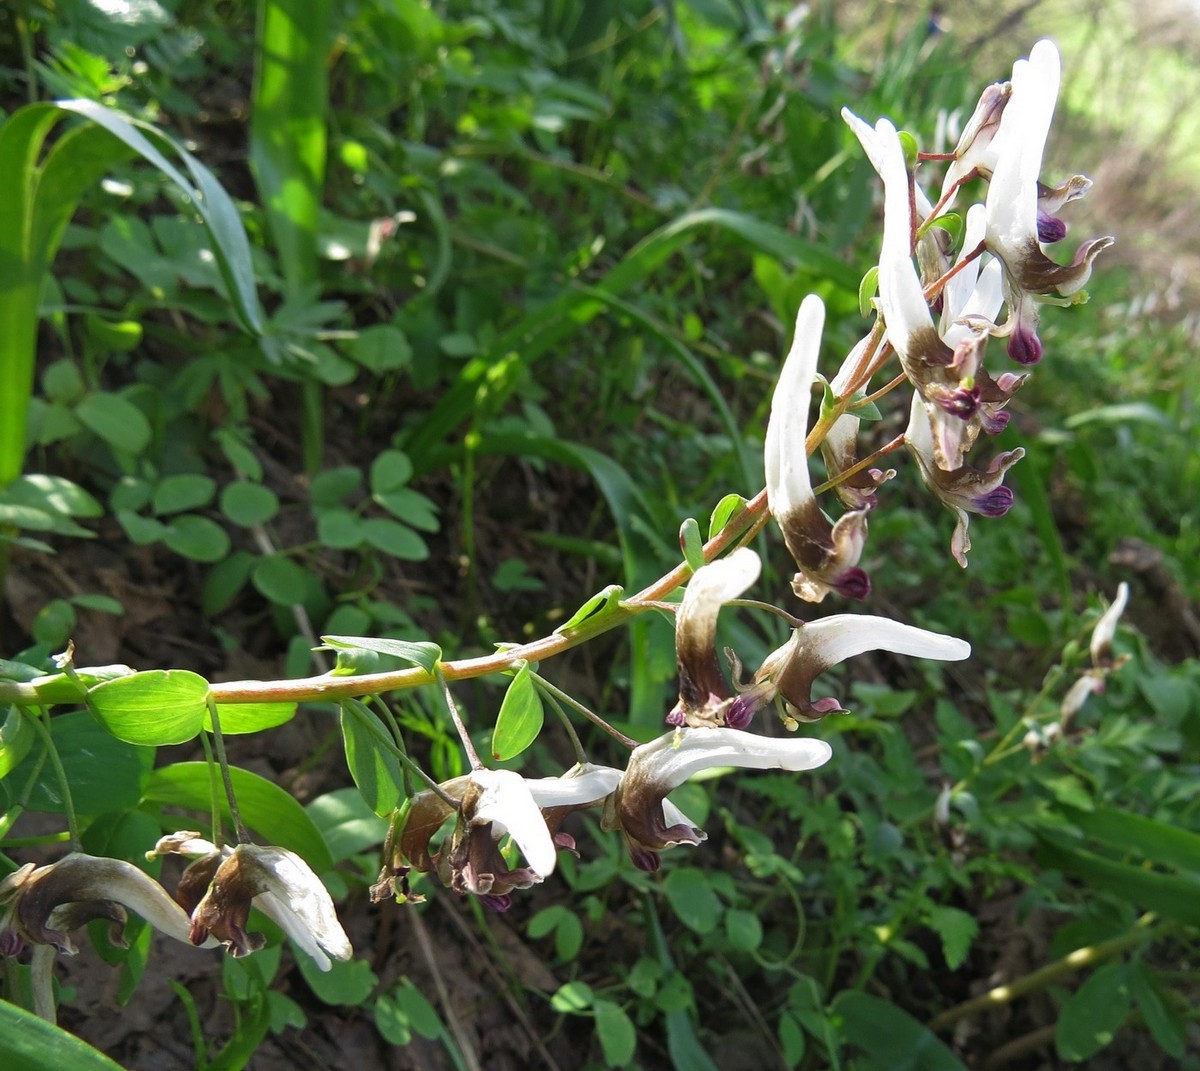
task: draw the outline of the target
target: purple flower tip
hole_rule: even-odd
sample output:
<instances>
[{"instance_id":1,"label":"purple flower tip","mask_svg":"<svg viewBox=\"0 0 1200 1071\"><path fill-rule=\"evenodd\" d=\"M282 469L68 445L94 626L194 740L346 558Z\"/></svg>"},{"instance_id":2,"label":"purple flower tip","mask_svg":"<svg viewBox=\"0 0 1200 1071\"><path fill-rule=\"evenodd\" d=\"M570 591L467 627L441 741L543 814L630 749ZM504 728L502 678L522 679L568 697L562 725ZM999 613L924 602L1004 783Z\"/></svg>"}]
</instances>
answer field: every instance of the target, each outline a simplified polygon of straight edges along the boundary
<instances>
[{"instance_id":1,"label":"purple flower tip","mask_svg":"<svg viewBox=\"0 0 1200 1071\"><path fill-rule=\"evenodd\" d=\"M970 418L978 409L981 398L981 391L978 387L973 389L959 388L945 396L936 398L937 404L945 411L964 420Z\"/></svg>"},{"instance_id":2,"label":"purple flower tip","mask_svg":"<svg viewBox=\"0 0 1200 1071\"><path fill-rule=\"evenodd\" d=\"M741 730L748 727L760 703L753 696L743 695L734 699L725 714L725 722L727 727Z\"/></svg>"},{"instance_id":3,"label":"purple flower tip","mask_svg":"<svg viewBox=\"0 0 1200 1071\"><path fill-rule=\"evenodd\" d=\"M496 895L487 894L479 897L480 901L489 909L498 913L502 913L508 911L512 905L512 898L510 894Z\"/></svg>"},{"instance_id":4,"label":"purple flower tip","mask_svg":"<svg viewBox=\"0 0 1200 1071\"><path fill-rule=\"evenodd\" d=\"M811 704L810 709L814 714L823 715L840 711L844 709L836 697L827 697L816 701Z\"/></svg>"},{"instance_id":5,"label":"purple flower tip","mask_svg":"<svg viewBox=\"0 0 1200 1071\"><path fill-rule=\"evenodd\" d=\"M974 502L976 511L983 516L992 517L1004 516L1012 507L1014 500L1014 493L1009 487L1000 486L990 492L980 495Z\"/></svg>"},{"instance_id":6,"label":"purple flower tip","mask_svg":"<svg viewBox=\"0 0 1200 1071\"><path fill-rule=\"evenodd\" d=\"M12 930L7 929L0 932L0 957L8 958L18 955L23 951L25 943L20 934Z\"/></svg>"},{"instance_id":7,"label":"purple flower tip","mask_svg":"<svg viewBox=\"0 0 1200 1071\"><path fill-rule=\"evenodd\" d=\"M1060 241L1066 236L1067 226L1063 220L1050 214L1044 210L1039 209L1037 223L1039 241L1049 244Z\"/></svg>"},{"instance_id":8,"label":"purple flower tip","mask_svg":"<svg viewBox=\"0 0 1200 1071\"><path fill-rule=\"evenodd\" d=\"M1002 410L990 413L982 413L982 423L985 432L990 435L997 435L1004 431L1011 419L1011 413Z\"/></svg>"},{"instance_id":9,"label":"purple flower tip","mask_svg":"<svg viewBox=\"0 0 1200 1071\"><path fill-rule=\"evenodd\" d=\"M871 580L863 568L855 567L846 570L835 578L831 586L841 595L846 598L858 601L865 601L871 592Z\"/></svg>"},{"instance_id":10,"label":"purple flower tip","mask_svg":"<svg viewBox=\"0 0 1200 1071\"><path fill-rule=\"evenodd\" d=\"M658 853L640 846L630 844L631 860L637 868L643 871L652 873L660 870L661 860Z\"/></svg>"},{"instance_id":11,"label":"purple flower tip","mask_svg":"<svg viewBox=\"0 0 1200 1071\"><path fill-rule=\"evenodd\" d=\"M1044 351L1041 343L1035 331L1018 327L1009 338L1007 352L1012 359L1023 365L1029 365L1034 364L1041 360Z\"/></svg>"},{"instance_id":12,"label":"purple flower tip","mask_svg":"<svg viewBox=\"0 0 1200 1071\"><path fill-rule=\"evenodd\" d=\"M677 705L666 715L665 720L666 724L676 727L681 727L686 725L686 712L681 705Z\"/></svg>"}]
</instances>

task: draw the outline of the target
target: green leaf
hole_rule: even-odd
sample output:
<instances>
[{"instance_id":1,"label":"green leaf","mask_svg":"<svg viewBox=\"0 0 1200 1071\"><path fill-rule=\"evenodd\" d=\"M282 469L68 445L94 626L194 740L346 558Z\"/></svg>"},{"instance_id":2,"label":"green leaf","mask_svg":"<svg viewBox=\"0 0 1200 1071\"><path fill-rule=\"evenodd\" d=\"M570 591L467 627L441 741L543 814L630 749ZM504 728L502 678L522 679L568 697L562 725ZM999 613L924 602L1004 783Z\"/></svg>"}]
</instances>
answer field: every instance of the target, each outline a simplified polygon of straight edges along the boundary
<instances>
[{"instance_id":1,"label":"green leaf","mask_svg":"<svg viewBox=\"0 0 1200 1071\"><path fill-rule=\"evenodd\" d=\"M528 664L522 661L507 689L498 714L492 738L492 758L497 761L506 761L520 754L534 742L540 732L544 721L544 712L542 702Z\"/></svg>"},{"instance_id":2,"label":"green leaf","mask_svg":"<svg viewBox=\"0 0 1200 1071\"><path fill-rule=\"evenodd\" d=\"M383 817L392 813L400 802L403 779L403 768L396 754L396 743L387 729L373 712L361 702L350 700L341 704L339 724L342 734L347 767L364 800L376 815Z\"/></svg>"},{"instance_id":3,"label":"green leaf","mask_svg":"<svg viewBox=\"0 0 1200 1071\"><path fill-rule=\"evenodd\" d=\"M400 560L415 561L422 561L429 557L428 546L423 538L411 528L397 521L386 518L369 518L361 522L362 537L369 544Z\"/></svg>"},{"instance_id":4,"label":"green leaf","mask_svg":"<svg viewBox=\"0 0 1200 1071\"><path fill-rule=\"evenodd\" d=\"M219 503L222 513L234 523L247 528L267 523L277 515L280 507L277 495L269 488L253 482L243 480L231 483L222 489Z\"/></svg>"},{"instance_id":5,"label":"green leaf","mask_svg":"<svg viewBox=\"0 0 1200 1071\"><path fill-rule=\"evenodd\" d=\"M206 506L213 498L216 488L216 481L209 476L196 474L179 474L166 477L158 483L154 490L152 501L152 512L157 515L178 513Z\"/></svg>"},{"instance_id":6,"label":"green leaf","mask_svg":"<svg viewBox=\"0 0 1200 1071\"><path fill-rule=\"evenodd\" d=\"M324 838L335 863L382 844L387 834L388 824L372 812L356 788L345 788L326 793L313 800L306 806L306 810Z\"/></svg>"},{"instance_id":7,"label":"green leaf","mask_svg":"<svg viewBox=\"0 0 1200 1071\"><path fill-rule=\"evenodd\" d=\"M862 1057L853 1065L858 1071L967 1071L964 1064L927 1028L906 1012L888 1001L859 991L847 990L837 996L831 1005L834 1016L840 1021L839 1031L846 1044L862 1051Z\"/></svg>"},{"instance_id":8,"label":"green leaf","mask_svg":"<svg viewBox=\"0 0 1200 1071\"><path fill-rule=\"evenodd\" d=\"M307 588L308 576L305 570L290 558L280 554L273 554L260 560L253 570L251 577L254 587L265 597L277 605L289 606L302 602Z\"/></svg>"},{"instance_id":9,"label":"green leaf","mask_svg":"<svg viewBox=\"0 0 1200 1071\"><path fill-rule=\"evenodd\" d=\"M333 649L360 649L391 656L421 667L428 673L432 674L435 666L442 658L441 648L436 644L424 641L420 642L407 641L382 637L372 637L325 635L321 637L322 643Z\"/></svg>"},{"instance_id":10,"label":"green leaf","mask_svg":"<svg viewBox=\"0 0 1200 1071\"><path fill-rule=\"evenodd\" d=\"M87 699L89 709L113 736L132 744L145 745L179 744L193 739L202 729L207 711L208 682L198 674L182 670L154 670L117 678L89 689Z\"/></svg>"},{"instance_id":11,"label":"green leaf","mask_svg":"<svg viewBox=\"0 0 1200 1071\"><path fill-rule=\"evenodd\" d=\"M680 545L686 562L694 573L704 566L705 562L703 545L698 522L690 517L685 519L681 526L679 535Z\"/></svg>"},{"instance_id":12,"label":"green leaf","mask_svg":"<svg viewBox=\"0 0 1200 1071\"><path fill-rule=\"evenodd\" d=\"M306 955L295 957L301 973L312 992L325 1004L337 1006L352 1006L362 1004L370 995L379 980L365 960L353 959L346 961L333 961L330 971L324 972Z\"/></svg>"},{"instance_id":13,"label":"green leaf","mask_svg":"<svg viewBox=\"0 0 1200 1071\"><path fill-rule=\"evenodd\" d=\"M1056 1050L1061 1058L1074 1062L1086 1060L1111 1043L1129 1015L1132 1007L1128 967L1123 963L1110 963L1098 968L1063 1005L1060 1011L1055 1033Z\"/></svg>"},{"instance_id":14,"label":"green leaf","mask_svg":"<svg viewBox=\"0 0 1200 1071\"><path fill-rule=\"evenodd\" d=\"M222 733L228 735L250 734L279 726L290 720L296 714L297 704L293 702L261 702L257 703L243 703L217 704L217 711ZM211 718L207 710L203 725L206 731L212 731Z\"/></svg>"},{"instance_id":15,"label":"green leaf","mask_svg":"<svg viewBox=\"0 0 1200 1071\"><path fill-rule=\"evenodd\" d=\"M286 791L263 777L238 767L229 770L242 820L265 841L291 850L301 855L318 874L332 868L332 859L321 833L302 806ZM147 801L184 808L205 815L211 810L210 768L206 762L182 762L160 768L152 773L144 794ZM227 805L222 807L228 820Z\"/></svg>"},{"instance_id":16,"label":"green leaf","mask_svg":"<svg viewBox=\"0 0 1200 1071\"><path fill-rule=\"evenodd\" d=\"M723 530L733 515L745 506L747 501L741 494L731 493L722 497L710 515L709 528L709 539L713 538Z\"/></svg>"},{"instance_id":17,"label":"green leaf","mask_svg":"<svg viewBox=\"0 0 1200 1071\"><path fill-rule=\"evenodd\" d=\"M325 547L333 549L355 549L364 542L365 536L362 518L352 510L342 507L322 508L317 515L317 534L320 541Z\"/></svg>"},{"instance_id":18,"label":"green leaf","mask_svg":"<svg viewBox=\"0 0 1200 1071\"><path fill-rule=\"evenodd\" d=\"M870 318L872 314L872 302L878 291L879 270L877 265L868 270L862 278L858 288L858 303L860 314L863 318Z\"/></svg>"},{"instance_id":19,"label":"green leaf","mask_svg":"<svg viewBox=\"0 0 1200 1071\"><path fill-rule=\"evenodd\" d=\"M593 1005L595 999L592 989L587 983L577 980L563 984L552 996L550 1001L552 1009L561 1014L578 1014L584 1012Z\"/></svg>"},{"instance_id":20,"label":"green leaf","mask_svg":"<svg viewBox=\"0 0 1200 1071\"><path fill-rule=\"evenodd\" d=\"M731 946L738 951L751 952L755 950L761 945L763 938L763 927L758 915L750 911L739 909L729 909L725 915L725 931Z\"/></svg>"},{"instance_id":21,"label":"green leaf","mask_svg":"<svg viewBox=\"0 0 1200 1071\"><path fill-rule=\"evenodd\" d=\"M104 508L91 494L64 477L39 474L27 474L9 484L3 491L5 501L32 506L66 516L92 518L103 516Z\"/></svg>"},{"instance_id":22,"label":"green leaf","mask_svg":"<svg viewBox=\"0 0 1200 1071\"><path fill-rule=\"evenodd\" d=\"M679 919L696 933L705 934L712 932L721 920L723 908L705 873L695 867L680 867L670 872L663 884L663 892Z\"/></svg>"},{"instance_id":23,"label":"green leaf","mask_svg":"<svg viewBox=\"0 0 1200 1071\"><path fill-rule=\"evenodd\" d=\"M406 976L389 992L380 995L375 1005L374 1013L376 1026L383 1038L394 1045L406 1045L411 1042L413 1033L432 1040L444 1035L445 1029L434 1007Z\"/></svg>"},{"instance_id":24,"label":"green leaf","mask_svg":"<svg viewBox=\"0 0 1200 1071\"><path fill-rule=\"evenodd\" d=\"M141 410L119 395L101 392L94 392L85 396L75 408L74 414L84 426L115 448L129 454L141 454L151 441L151 428Z\"/></svg>"},{"instance_id":25,"label":"green leaf","mask_svg":"<svg viewBox=\"0 0 1200 1071\"><path fill-rule=\"evenodd\" d=\"M162 535L163 542L176 553L195 561L214 564L228 555L231 546L229 536L221 526L209 518L193 514L184 514L173 519Z\"/></svg>"},{"instance_id":26,"label":"green leaf","mask_svg":"<svg viewBox=\"0 0 1200 1071\"><path fill-rule=\"evenodd\" d=\"M75 809L79 814L90 815L132 808L138 805L154 759L154 749L134 746L117 740L84 711L73 711L50 718L50 732L65 771ZM64 808L60 785L49 763L44 762L27 805L31 810L63 814ZM25 756L7 780L0 785L0 799L7 793L9 805L17 801L15 794L26 783L42 753L41 747L33 747Z\"/></svg>"},{"instance_id":27,"label":"green leaf","mask_svg":"<svg viewBox=\"0 0 1200 1071\"><path fill-rule=\"evenodd\" d=\"M594 1004L596 1031L606 1063L610 1067L623 1067L632 1060L636 1047L636 1028L620 1005L605 999L597 999Z\"/></svg>"},{"instance_id":28,"label":"green leaf","mask_svg":"<svg viewBox=\"0 0 1200 1071\"><path fill-rule=\"evenodd\" d=\"M371 489L374 494L386 494L406 486L413 475L413 466L407 454L397 450L384 450L376 457L371 466L369 479Z\"/></svg>"},{"instance_id":29,"label":"green leaf","mask_svg":"<svg viewBox=\"0 0 1200 1071\"><path fill-rule=\"evenodd\" d=\"M581 626L586 622L590 625L597 624L619 608L620 600L624 593L624 588L617 584L611 584L586 600L567 620L555 629L555 634L564 634Z\"/></svg>"},{"instance_id":30,"label":"green leaf","mask_svg":"<svg viewBox=\"0 0 1200 1071\"><path fill-rule=\"evenodd\" d=\"M0 1065L18 1071L62 1071L65 1067L75 1071L122 1071L121 1066L75 1036L29 1012L5 1001L0 1001Z\"/></svg>"},{"instance_id":31,"label":"green leaf","mask_svg":"<svg viewBox=\"0 0 1200 1071\"><path fill-rule=\"evenodd\" d=\"M933 906L928 913L928 923L941 939L943 947L943 953L948 967L952 970L956 970L964 963L971 945L979 931L979 925L974 916L957 908L946 906Z\"/></svg>"},{"instance_id":32,"label":"green leaf","mask_svg":"<svg viewBox=\"0 0 1200 1071\"><path fill-rule=\"evenodd\" d=\"M356 362L377 374L396 370L411 364L412 350L406 337L400 329L390 324L380 324L363 329L349 345L349 353Z\"/></svg>"},{"instance_id":33,"label":"green leaf","mask_svg":"<svg viewBox=\"0 0 1200 1071\"><path fill-rule=\"evenodd\" d=\"M1130 964L1128 974L1131 995L1151 1035L1162 1050L1176 1059L1182 1059L1186 1046L1186 1026L1172 1002L1162 996L1155 978L1141 959Z\"/></svg>"},{"instance_id":34,"label":"green leaf","mask_svg":"<svg viewBox=\"0 0 1200 1071\"><path fill-rule=\"evenodd\" d=\"M4 713L4 719L0 727L0 779L6 777L24 758L28 754L36 735L26 715L18 708L10 706L6 708L0 707L0 713Z\"/></svg>"},{"instance_id":35,"label":"green leaf","mask_svg":"<svg viewBox=\"0 0 1200 1071\"><path fill-rule=\"evenodd\" d=\"M1172 825L1119 809L1101 807L1089 813L1085 811L1072 811L1070 816L1073 824L1089 837L1162 866L1179 869L1200 876L1200 835Z\"/></svg>"}]
</instances>

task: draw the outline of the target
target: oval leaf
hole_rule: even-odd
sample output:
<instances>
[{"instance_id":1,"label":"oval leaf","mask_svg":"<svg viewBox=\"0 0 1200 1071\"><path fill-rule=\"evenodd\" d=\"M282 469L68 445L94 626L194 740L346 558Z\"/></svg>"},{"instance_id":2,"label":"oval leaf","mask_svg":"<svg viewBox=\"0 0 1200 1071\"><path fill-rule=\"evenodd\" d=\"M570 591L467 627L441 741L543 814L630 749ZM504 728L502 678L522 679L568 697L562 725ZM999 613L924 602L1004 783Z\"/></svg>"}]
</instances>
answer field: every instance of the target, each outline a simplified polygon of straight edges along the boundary
<instances>
[{"instance_id":1,"label":"oval leaf","mask_svg":"<svg viewBox=\"0 0 1200 1071\"><path fill-rule=\"evenodd\" d=\"M381 637L370 637L335 635L326 635L321 637L323 643L332 649L363 650L391 656L416 665L432 674L435 665L441 660L442 652L439 646L431 642L417 642Z\"/></svg>"},{"instance_id":2,"label":"oval leaf","mask_svg":"<svg viewBox=\"0 0 1200 1071\"><path fill-rule=\"evenodd\" d=\"M340 721L347 764L354 781L365 801L376 815L383 817L394 811L400 801L403 770L396 754L396 746L386 728L364 704L352 701L341 704Z\"/></svg>"},{"instance_id":3,"label":"oval leaf","mask_svg":"<svg viewBox=\"0 0 1200 1071\"><path fill-rule=\"evenodd\" d=\"M177 670L155 670L118 678L90 688L87 697L89 707L100 722L118 739L138 745L159 745L183 743L195 737L204 725L209 684L203 677L189 671Z\"/></svg>"},{"instance_id":4,"label":"oval leaf","mask_svg":"<svg viewBox=\"0 0 1200 1071\"><path fill-rule=\"evenodd\" d=\"M527 663L522 663L507 689L497 719L493 735L492 756L497 761L504 761L520 754L535 740L541 729L544 721L544 709Z\"/></svg>"}]
</instances>

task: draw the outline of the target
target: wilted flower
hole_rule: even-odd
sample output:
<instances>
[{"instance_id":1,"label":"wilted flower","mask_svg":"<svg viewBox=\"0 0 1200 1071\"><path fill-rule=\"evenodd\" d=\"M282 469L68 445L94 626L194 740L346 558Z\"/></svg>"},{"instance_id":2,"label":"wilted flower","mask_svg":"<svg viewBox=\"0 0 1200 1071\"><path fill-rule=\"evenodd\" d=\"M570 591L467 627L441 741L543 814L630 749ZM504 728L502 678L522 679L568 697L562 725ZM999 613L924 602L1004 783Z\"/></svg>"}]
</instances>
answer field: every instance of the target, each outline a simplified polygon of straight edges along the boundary
<instances>
[{"instance_id":1,"label":"wilted flower","mask_svg":"<svg viewBox=\"0 0 1200 1071\"><path fill-rule=\"evenodd\" d=\"M965 126L953 153L953 161L947 170L942 187L943 207L949 207L953 200L953 191L974 176L990 177L995 165L996 155L992 145L1011 93L1011 82L991 84L985 88L972 115Z\"/></svg>"},{"instance_id":2,"label":"wilted flower","mask_svg":"<svg viewBox=\"0 0 1200 1071\"><path fill-rule=\"evenodd\" d=\"M858 565L867 534L867 509L848 511L832 524L822 511L812 490L805 444L812 387L815 380L824 319L824 306L819 297L810 294L802 303L797 316L794 339L775 388L766 435L764 457L769 507L781 529L787 546L799 569L791 585L797 597L819 603L831 589L851 599L865 599L870 591L869 577Z\"/></svg>"},{"instance_id":3,"label":"wilted flower","mask_svg":"<svg viewBox=\"0 0 1200 1071\"><path fill-rule=\"evenodd\" d=\"M188 917L157 881L128 861L73 852L52 865L26 864L0 882L0 951L13 954L26 944L54 946L62 954L73 955L78 951L68 935L94 918L111 921L110 940L123 947L122 933L129 909L160 931L184 943L190 942Z\"/></svg>"},{"instance_id":4,"label":"wilted flower","mask_svg":"<svg viewBox=\"0 0 1200 1071\"><path fill-rule=\"evenodd\" d=\"M614 789L620 774L608 768L588 764L575 767L562 777L529 780L512 771L480 769L439 786L443 795L428 789L412 797L400 832L397 857L391 864L393 870L406 864L421 872L436 872L443 883L458 892L476 894L497 910L508 907L510 892L539 883L555 869L557 846L574 848L557 830L564 818L572 811L598 804ZM457 801L459 816L448 844L436 853L430 851L430 839L456 809L444 796ZM523 854L526 866L512 867L499 846L500 840L508 835ZM383 897L383 882L373 893L377 900Z\"/></svg>"},{"instance_id":5,"label":"wilted flower","mask_svg":"<svg viewBox=\"0 0 1200 1071\"><path fill-rule=\"evenodd\" d=\"M1038 310L1034 295L1070 296L1081 290L1089 278L1095 257L1115 241L1110 237L1094 239L1079 246L1071 265L1059 265L1044 254L1038 241L1045 228L1050 238L1062 237L1047 220L1039 228L1039 200L1047 190L1047 202L1056 208L1087 191L1087 180L1078 176L1053 192L1038 183L1044 152L1060 84L1060 56L1052 41L1041 40L1033 48L1028 59L1014 63L1011 96L992 147L997 156L986 199L988 247L1004 262L1009 319L1004 329L1009 338L1008 353L1022 365L1039 361L1043 350L1037 335Z\"/></svg>"},{"instance_id":6,"label":"wilted flower","mask_svg":"<svg viewBox=\"0 0 1200 1071\"><path fill-rule=\"evenodd\" d=\"M726 557L707 564L698 569L689 582L676 615L675 631L679 682L679 700L667 717L668 724L715 727L724 724L725 712L734 696L717 660L716 637L719 612L722 605L738 597L757 580L761 567L758 555L748 548L739 548Z\"/></svg>"},{"instance_id":7,"label":"wilted flower","mask_svg":"<svg viewBox=\"0 0 1200 1071\"><path fill-rule=\"evenodd\" d=\"M658 852L679 843L700 844L707 836L665 797L698 771L720 767L798 771L814 769L828 761L833 751L825 741L802 738L770 738L727 728L697 728L675 730L634 749L616 791L609 796L605 806L604 829L622 829L637 867L651 871L659 868Z\"/></svg>"},{"instance_id":8,"label":"wilted flower","mask_svg":"<svg viewBox=\"0 0 1200 1071\"><path fill-rule=\"evenodd\" d=\"M1128 656L1117 659L1113 656L1112 645L1117 625L1128 604L1129 588L1127 583L1120 582L1116 597L1094 627L1089 646L1092 666L1077 679L1065 695L1060 708L1060 722L1064 728L1072 717L1081 709L1087 698L1104 690L1108 675L1122 665Z\"/></svg>"},{"instance_id":9,"label":"wilted flower","mask_svg":"<svg viewBox=\"0 0 1200 1071\"><path fill-rule=\"evenodd\" d=\"M281 847L245 844L219 849L196 833L182 832L160 839L151 855L168 853L196 857L183 876L176 896L190 914L190 939L199 945L211 936L223 943L236 958L262 948L263 936L248 934L246 927L252 905L273 921L324 971L331 970L330 956L343 961L352 957L352 947L337 917L331 897L319 878L299 855Z\"/></svg>"},{"instance_id":10,"label":"wilted flower","mask_svg":"<svg viewBox=\"0 0 1200 1071\"><path fill-rule=\"evenodd\" d=\"M957 661L969 657L972 648L965 641L880 617L864 615L834 615L797 627L785 644L765 659L750 684L731 708L728 717L729 723L738 728L746 727L756 710L778 697L783 698L788 716L800 721L814 721L843 708L839 700L829 697L813 701L811 691L815 678L832 666L856 655L876 650L946 661Z\"/></svg>"}]
</instances>

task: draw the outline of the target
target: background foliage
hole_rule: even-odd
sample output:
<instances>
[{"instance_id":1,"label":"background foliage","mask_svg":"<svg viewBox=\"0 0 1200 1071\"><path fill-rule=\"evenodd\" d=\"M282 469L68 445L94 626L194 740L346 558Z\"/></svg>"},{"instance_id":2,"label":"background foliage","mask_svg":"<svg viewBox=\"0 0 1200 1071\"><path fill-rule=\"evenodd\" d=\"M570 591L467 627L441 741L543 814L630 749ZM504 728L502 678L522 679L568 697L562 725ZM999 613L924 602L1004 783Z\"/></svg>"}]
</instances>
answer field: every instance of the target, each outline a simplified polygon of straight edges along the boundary
<instances>
[{"instance_id":1,"label":"background foliage","mask_svg":"<svg viewBox=\"0 0 1200 1071\"><path fill-rule=\"evenodd\" d=\"M678 559L673 533L728 493L757 491L767 400L798 300L815 291L827 302L831 362L862 333L857 282L877 254L878 189L837 110L888 116L929 140L1043 33L1057 37L1069 72L1049 168L1084 168L1098 181L1076 233L1118 233L1122 263L1097 272L1090 305L1045 318L1046 363L1019 398L1003 446L1025 445L1012 514L976 524L970 571L952 566L946 516L906 479L888 485L871 528L876 610L971 639L977 653L964 669L851 663L840 686L855 712L826 721L837 761L805 781L769 774L686 788L686 809L711 832L704 850L670 852L656 877L633 870L612 837L581 826L582 859L498 917L437 891L423 908L368 907L391 777L357 767L334 707L246 710L231 742L245 818L257 834L300 851L341 893L359 958L325 977L280 948L224 963L135 941L67 972L63 1024L127 1066L324 1066L353 1052L373 1066L925 1067L1068 1065L1194 1066L1199 837L1193 784L1200 751L1200 629L1195 612L1200 535L1194 392L1185 370L1195 344L1188 153L1187 25L1138 4L944 5L940 32L907 4L816 4L797 28L786 5L736 0L333 0L305 3L15 1L0 14L5 148L23 103L82 98L141 122L104 141L48 111L42 180L50 274L37 294L18 278L0 298L36 335L6 334L0 416L9 429L28 408L28 435L3 447L4 677L44 671L70 638L82 664L189 670L213 680L303 675L329 667L319 635L433 639L451 659L550 631L605 584L644 585ZM134 858L147 837L208 806L208 779L192 746L114 740L84 711L51 719L91 850ZM552 665L555 681L642 739L660 730L675 671L670 623L643 620ZM62 802L33 742L5 739L6 860L20 861L61 828ZM1130 659L1054 746L1025 747L1087 664L1088 632L1123 578L1134 593L1118 649ZM460 753L434 705L413 692L390 707L436 777L459 773ZM504 681L483 681L461 693L486 748ZM571 761L549 733L522 760L532 773ZM752 656L779 638L745 631L736 644ZM21 967L9 960L5 992L21 1004ZM189 175L176 182L129 132ZM359 666L391 665L388 653L358 651Z\"/></svg>"}]
</instances>

